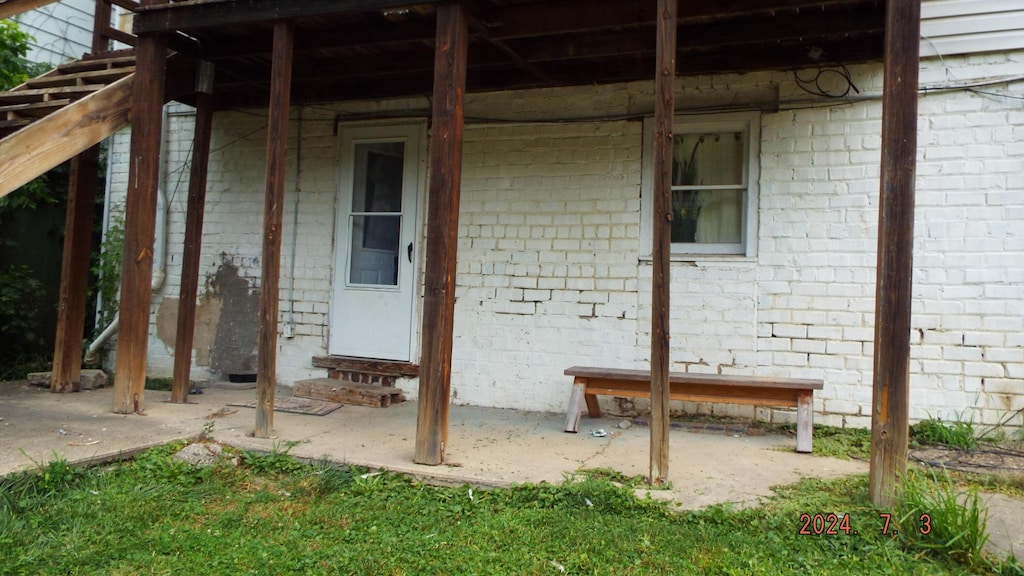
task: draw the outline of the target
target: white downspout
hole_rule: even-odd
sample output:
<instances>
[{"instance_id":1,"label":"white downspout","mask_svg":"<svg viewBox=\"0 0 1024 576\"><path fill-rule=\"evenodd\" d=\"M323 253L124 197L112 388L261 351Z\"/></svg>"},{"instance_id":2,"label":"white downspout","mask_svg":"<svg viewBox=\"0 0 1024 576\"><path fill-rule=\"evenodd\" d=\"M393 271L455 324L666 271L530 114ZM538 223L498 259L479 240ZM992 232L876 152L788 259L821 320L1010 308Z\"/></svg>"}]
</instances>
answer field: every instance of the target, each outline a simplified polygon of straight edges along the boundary
<instances>
[{"instance_id":1,"label":"white downspout","mask_svg":"<svg viewBox=\"0 0 1024 576\"><path fill-rule=\"evenodd\" d=\"M169 211L168 201L166 195L167 165L168 107L164 106L162 112L162 131L160 151L160 175L158 179L157 194L157 211L155 227L153 270L151 282L151 289L153 294L159 293L163 286L166 278L167 231ZM100 351L105 344L117 331L119 324L119 311L109 324L87 348L84 359L86 363L95 362ZM107 215L109 208L109 201L110 179L112 171L112 163L108 154L107 176L106 189L107 200L104 210ZM104 226L110 224L107 217Z\"/></svg>"}]
</instances>

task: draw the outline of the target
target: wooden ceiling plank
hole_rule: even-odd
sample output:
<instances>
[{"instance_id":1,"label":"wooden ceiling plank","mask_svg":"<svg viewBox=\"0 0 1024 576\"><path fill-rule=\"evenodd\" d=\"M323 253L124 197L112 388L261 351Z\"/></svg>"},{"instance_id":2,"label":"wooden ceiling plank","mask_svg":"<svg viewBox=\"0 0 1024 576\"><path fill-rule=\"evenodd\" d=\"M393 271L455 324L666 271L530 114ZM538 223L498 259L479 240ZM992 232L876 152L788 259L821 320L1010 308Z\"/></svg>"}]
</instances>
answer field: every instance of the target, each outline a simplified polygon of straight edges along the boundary
<instances>
[{"instance_id":1,"label":"wooden ceiling plank","mask_svg":"<svg viewBox=\"0 0 1024 576\"><path fill-rule=\"evenodd\" d=\"M654 2L634 0L591 0L583 10L577 0L559 0L545 3L542 16L536 4L526 4L495 9L482 13L480 20L489 28L491 38L502 40L570 33L592 32L629 27L650 27L653 32L656 15ZM878 4L873 0L731 0L714 2L685 2L680 5L679 24L696 23L782 11L794 11L844 5L853 7Z\"/></svg>"},{"instance_id":2,"label":"wooden ceiling plank","mask_svg":"<svg viewBox=\"0 0 1024 576\"><path fill-rule=\"evenodd\" d=\"M491 38L487 27L480 22L476 17L468 16L469 27L485 41L505 55L518 66L531 74L539 80L545 83L554 85L556 83L550 76L534 64L523 57L511 47L503 40Z\"/></svg>"},{"instance_id":3,"label":"wooden ceiling plank","mask_svg":"<svg viewBox=\"0 0 1024 576\"><path fill-rule=\"evenodd\" d=\"M177 30L197 30L217 27L279 21L305 17L322 16L405 7L414 4L437 4L442 0L304 0L300 2L281 2L277 0L195 0L140 8L135 16L133 30L135 34L145 33L166 32Z\"/></svg>"}]
</instances>

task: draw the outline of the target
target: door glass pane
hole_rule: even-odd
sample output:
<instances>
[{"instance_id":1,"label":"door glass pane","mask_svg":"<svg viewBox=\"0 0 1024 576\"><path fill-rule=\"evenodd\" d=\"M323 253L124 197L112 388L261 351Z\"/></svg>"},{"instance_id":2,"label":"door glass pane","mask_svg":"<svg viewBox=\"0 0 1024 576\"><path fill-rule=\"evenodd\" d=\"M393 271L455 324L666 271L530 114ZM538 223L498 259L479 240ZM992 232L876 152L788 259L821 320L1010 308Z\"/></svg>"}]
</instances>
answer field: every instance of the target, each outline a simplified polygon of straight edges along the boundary
<instances>
[{"instance_id":1,"label":"door glass pane","mask_svg":"<svg viewBox=\"0 0 1024 576\"><path fill-rule=\"evenodd\" d=\"M354 148L354 175L352 205L352 213L371 212L401 212L404 142L388 142L386 143L357 143Z\"/></svg>"},{"instance_id":2,"label":"door glass pane","mask_svg":"<svg viewBox=\"0 0 1024 576\"><path fill-rule=\"evenodd\" d=\"M351 231L350 271L349 278L350 284L389 286L397 286L400 252L401 230L401 214L396 215L376 216L351 215Z\"/></svg>"},{"instance_id":3,"label":"door glass pane","mask_svg":"<svg viewBox=\"0 0 1024 576\"><path fill-rule=\"evenodd\" d=\"M746 147L743 132L723 132L721 133L703 133L683 134L674 136L673 151L673 186L743 185L743 166Z\"/></svg>"},{"instance_id":4,"label":"door glass pane","mask_svg":"<svg viewBox=\"0 0 1024 576\"><path fill-rule=\"evenodd\" d=\"M676 243L740 243L742 239L743 198L746 193L746 189L728 189L724 190L672 190L672 207L673 213L671 242Z\"/></svg>"}]
</instances>

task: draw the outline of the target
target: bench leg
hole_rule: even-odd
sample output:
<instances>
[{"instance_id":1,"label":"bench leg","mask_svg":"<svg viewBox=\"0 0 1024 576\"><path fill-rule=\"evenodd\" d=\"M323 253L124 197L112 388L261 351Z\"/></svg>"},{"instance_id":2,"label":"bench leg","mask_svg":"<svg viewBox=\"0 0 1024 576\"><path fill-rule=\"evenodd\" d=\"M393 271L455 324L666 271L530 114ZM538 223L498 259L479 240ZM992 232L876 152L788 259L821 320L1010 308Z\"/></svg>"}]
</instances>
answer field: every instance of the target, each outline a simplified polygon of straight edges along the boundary
<instances>
[{"instance_id":1,"label":"bench leg","mask_svg":"<svg viewBox=\"0 0 1024 576\"><path fill-rule=\"evenodd\" d=\"M585 397L586 404L587 406L588 416L592 418L599 418L603 415L601 409L597 400L597 396L593 394L586 394Z\"/></svg>"},{"instance_id":2,"label":"bench leg","mask_svg":"<svg viewBox=\"0 0 1024 576\"><path fill-rule=\"evenodd\" d=\"M578 432L578 428L581 417L583 399L585 388L585 383L578 381L574 383L570 398L565 427L565 432L569 432L574 433Z\"/></svg>"},{"instance_id":3,"label":"bench leg","mask_svg":"<svg viewBox=\"0 0 1024 576\"><path fill-rule=\"evenodd\" d=\"M798 393L797 410L797 425L796 438L797 444L796 451L802 453L810 453L812 450L813 416L813 393L809 391Z\"/></svg>"}]
</instances>

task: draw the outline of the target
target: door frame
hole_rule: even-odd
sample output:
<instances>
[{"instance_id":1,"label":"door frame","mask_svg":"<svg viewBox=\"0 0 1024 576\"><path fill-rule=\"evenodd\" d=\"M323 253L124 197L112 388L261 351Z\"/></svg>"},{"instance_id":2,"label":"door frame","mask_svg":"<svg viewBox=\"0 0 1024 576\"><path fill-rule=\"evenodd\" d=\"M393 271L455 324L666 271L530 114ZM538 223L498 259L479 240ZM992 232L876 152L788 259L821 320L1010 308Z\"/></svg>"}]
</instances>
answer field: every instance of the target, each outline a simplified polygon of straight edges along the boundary
<instances>
[{"instance_id":1,"label":"door frame","mask_svg":"<svg viewBox=\"0 0 1024 576\"><path fill-rule=\"evenodd\" d=\"M418 365L421 341L423 274L425 232L428 154L429 138L426 119L404 119L393 121L361 121L338 124L335 159L334 214L331 222L333 242L331 284L329 290L329 312L325 342L325 347L329 355L347 356L331 349L331 333L339 315L336 285L345 283L350 254L344 255L345 261L339 265L339 251L348 249L349 240L338 236L339 220L346 212L346 207L342 205L342 194L346 178L352 178L345 171L345 149L344 142L347 133L354 131L377 131L378 135L367 135L368 139L380 138L385 139L396 130L414 132L414 142L406 150L416 154L415 201L412 208L415 212L412 216L413 238L413 264L409 334L409 360L383 360L390 362L406 362ZM345 199L351 203L351 194ZM360 358L365 356L348 356Z\"/></svg>"}]
</instances>

